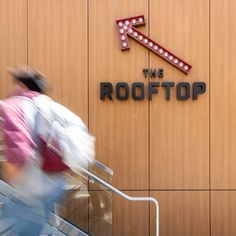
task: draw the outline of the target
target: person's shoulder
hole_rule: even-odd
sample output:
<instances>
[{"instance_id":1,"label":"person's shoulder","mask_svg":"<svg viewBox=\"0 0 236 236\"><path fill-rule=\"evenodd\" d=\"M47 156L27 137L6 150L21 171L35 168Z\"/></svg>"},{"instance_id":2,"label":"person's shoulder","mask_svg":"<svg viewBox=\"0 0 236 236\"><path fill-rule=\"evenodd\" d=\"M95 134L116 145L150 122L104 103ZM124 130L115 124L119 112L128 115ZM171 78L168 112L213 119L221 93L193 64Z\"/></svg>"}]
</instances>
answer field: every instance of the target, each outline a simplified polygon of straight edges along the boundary
<instances>
[{"instance_id":1,"label":"person's shoulder","mask_svg":"<svg viewBox=\"0 0 236 236\"><path fill-rule=\"evenodd\" d=\"M27 101L18 96L12 96L5 99L1 102L0 108L1 112L0 110L1 115L5 114L12 115L22 115L24 112L25 104L27 104Z\"/></svg>"},{"instance_id":2,"label":"person's shoulder","mask_svg":"<svg viewBox=\"0 0 236 236\"><path fill-rule=\"evenodd\" d=\"M9 97L3 100L4 107L5 106L7 106L16 105L16 106L21 104L23 102L21 98L22 97L16 96L12 96L10 97Z\"/></svg>"}]
</instances>

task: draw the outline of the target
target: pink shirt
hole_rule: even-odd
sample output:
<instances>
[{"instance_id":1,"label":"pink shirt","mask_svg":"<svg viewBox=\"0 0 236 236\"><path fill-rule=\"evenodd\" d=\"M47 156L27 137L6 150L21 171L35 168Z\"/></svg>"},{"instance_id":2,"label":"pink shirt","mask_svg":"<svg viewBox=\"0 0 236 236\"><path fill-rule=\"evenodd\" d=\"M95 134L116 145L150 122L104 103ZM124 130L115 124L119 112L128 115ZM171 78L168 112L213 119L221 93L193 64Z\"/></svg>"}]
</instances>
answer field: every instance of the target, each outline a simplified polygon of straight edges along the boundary
<instances>
[{"instance_id":1,"label":"pink shirt","mask_svg":"<svg viewBox=\"0 0 236 236\"><path fill-rule=\"evenodd\" d=\"M32 91L24 91L3 101L3 103L0 108L0 115L2 119L2 125L3 139L5 143L6 148L4 152L5 157L10 163L15 164L22 166L27 160L32 159L36 145L33 140L31 134L31 130L28 123L26 118L26 114L29 115L30 110L27 111L26 101L18 96L24 96L28 98L38 97L39 93Z\"/></svg>"}]
</instances>

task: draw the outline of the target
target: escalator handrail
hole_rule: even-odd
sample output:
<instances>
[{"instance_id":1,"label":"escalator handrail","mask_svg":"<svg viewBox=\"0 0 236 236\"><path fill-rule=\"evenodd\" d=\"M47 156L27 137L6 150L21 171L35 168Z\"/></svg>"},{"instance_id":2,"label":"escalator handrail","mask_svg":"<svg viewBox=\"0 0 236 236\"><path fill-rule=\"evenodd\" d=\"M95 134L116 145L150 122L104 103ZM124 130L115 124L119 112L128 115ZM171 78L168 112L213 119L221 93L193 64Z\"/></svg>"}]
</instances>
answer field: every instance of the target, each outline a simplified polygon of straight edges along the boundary
<instances>
[{"instance_id":1,"label":"escalator handrail","mask_svg":"<svg viewBox=\"0 0 236 236\"><path fill-rule=\"evenodd\" d=\"M94 159L93 162L93 164L97 166L98 167L112 176L113 176L113 170L112 170L100 162Z\"/></svg>"},{"instance_id":2,"label":"escalator handrail","mask_svg":"<svg viewBox=\"0 0 236 236\"><path fill-rule=\"evenodd\" d=\"M155 198L151 197L133 197L126 194L121 191L113 186L109 184L95 175L91 173L87 170L81 167L77 167L77 169L72 169L74 172L79 174L78 171L80 171L101 184L109 189L120 196L130 201L146 201L151 202L155 204L155 212L156 232L156 236L159 236L159 204L157 200Z\"/></svg>"}]
</instances>

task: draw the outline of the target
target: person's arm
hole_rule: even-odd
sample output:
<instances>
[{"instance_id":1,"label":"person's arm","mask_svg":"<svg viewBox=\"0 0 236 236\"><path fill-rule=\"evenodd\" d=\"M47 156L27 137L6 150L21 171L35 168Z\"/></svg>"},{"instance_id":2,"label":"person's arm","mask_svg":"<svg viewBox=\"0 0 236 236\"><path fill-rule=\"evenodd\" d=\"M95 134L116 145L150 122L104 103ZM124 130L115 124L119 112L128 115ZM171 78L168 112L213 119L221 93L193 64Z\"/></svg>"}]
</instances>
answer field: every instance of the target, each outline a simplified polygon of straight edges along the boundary
<instances>
[{"instance_id":1,"label":"person's arm","mask_svg":"<svg viewBox=\"0 0 236 236\"><path fill-rule=\"evenodd\" d=\"M11 105L5 104L1 106L0 115L3 119L2 126L2 130L3 138L5 146L4 155L7 161L11 164L15 165L19 167L23 166L27 160L32 159L34 154L34 148L35 144L32 139L31 134L30 128L25 119L23 110L15 105Z\"/></svg>"}]
</instances>

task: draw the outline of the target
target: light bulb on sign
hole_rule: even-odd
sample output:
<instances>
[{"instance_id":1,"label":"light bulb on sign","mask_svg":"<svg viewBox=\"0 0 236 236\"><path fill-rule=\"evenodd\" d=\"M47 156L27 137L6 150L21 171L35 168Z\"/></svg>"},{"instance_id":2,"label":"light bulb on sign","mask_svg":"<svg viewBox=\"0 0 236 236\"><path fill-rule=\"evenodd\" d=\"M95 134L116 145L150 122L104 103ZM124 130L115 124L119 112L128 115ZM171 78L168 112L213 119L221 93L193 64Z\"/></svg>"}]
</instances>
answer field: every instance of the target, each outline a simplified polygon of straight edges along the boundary
<instances>
[{"instance_id":1,"label":"light bulb on sign","mask_svg":"<svg viewBox=\"0 0 236 236\"><path fill-rule=\"evenodd\" d=\"M143 22L143 18L140 17L138 20L140 24L141 23Z\"/></svg>"},{"instance_id":2,"label":"light bulb on sign","mask_svg":"<svg viewBox=\"0 0 236 236\"><path fill-rule=\"evenodd\" d=\"M137 38L140 40L144 39L143 38L143 36L141 35Z\"/></svg>"},{"instance_id":3,"label":"light bulb on sign","mask_svg":"<svg viewBox=\"0 0 236 236\"><path fill-rule=\"evenodd\" d=\"M121 23L120 21L118 24L119 27L122 27L123 25L122 21Z\"/></svg>"},{"instance_id":4,"label":"light bulb on sign","mask_svg":"<svg viewBox=\"0 0 236 236\"><path fill-rule=\"evenodd\" d=\"M121 37L122 42L123 41L127 38L123 35Z\"/></svg>"}]
</instances>

